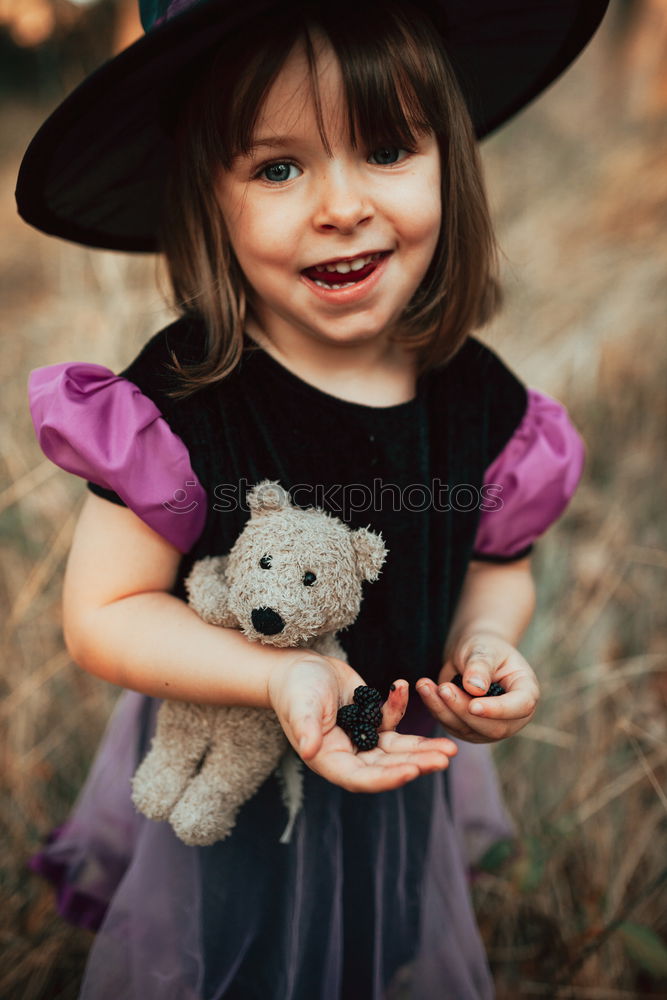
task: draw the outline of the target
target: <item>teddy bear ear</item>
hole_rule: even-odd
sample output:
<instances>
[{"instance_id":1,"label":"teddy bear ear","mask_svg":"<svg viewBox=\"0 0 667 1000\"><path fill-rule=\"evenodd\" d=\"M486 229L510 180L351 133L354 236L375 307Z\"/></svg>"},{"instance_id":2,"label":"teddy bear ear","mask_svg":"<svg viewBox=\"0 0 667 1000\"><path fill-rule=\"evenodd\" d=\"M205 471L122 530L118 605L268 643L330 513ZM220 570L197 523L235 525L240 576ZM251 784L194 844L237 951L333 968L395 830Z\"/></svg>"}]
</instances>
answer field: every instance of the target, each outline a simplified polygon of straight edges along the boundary
<instances>
[{"instance_id":1,"label":"teddy bear ear","mask_svg":"<svg viewBox=\"0 0 667 1000\"><path fill-rule=\"evenodd\" d=\"M264 480L250 489L247 494L247 502L253 518L269 513L282 510L291 507L290 493L282 487L278 481Z\"/></svg>"},{"instance_id":2,"label":"teddy bear ear","mask_svg":"<svg viewBox=\"0 0 667 1000\"><path fill-rule=\"evenodd\" d=\"M385 546L381 535L364 528L360 528L351 532L351 538L355 552L358 571L361 578L370 581L375 581L378 577L388 551Z\"/></svg>"}]
</instances>

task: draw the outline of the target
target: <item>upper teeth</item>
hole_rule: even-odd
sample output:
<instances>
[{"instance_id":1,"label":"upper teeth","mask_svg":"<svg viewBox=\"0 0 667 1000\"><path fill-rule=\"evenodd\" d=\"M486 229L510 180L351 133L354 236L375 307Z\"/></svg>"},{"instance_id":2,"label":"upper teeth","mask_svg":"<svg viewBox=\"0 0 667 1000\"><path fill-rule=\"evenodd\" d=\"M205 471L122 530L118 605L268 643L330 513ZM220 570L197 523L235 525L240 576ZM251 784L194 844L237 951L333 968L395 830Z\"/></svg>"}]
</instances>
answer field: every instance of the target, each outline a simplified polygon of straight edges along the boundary
<instances>
[{"instance_id":1,"label":"upper teeth","mask_svg":"<svg viewBox=\"0 0 667 1000\"><path fill-rule=\"evenodd\" d=\"M354 260L340 261L335 263L318 265L314 268L318 271L323 272L337 272L343 274L349 273L351 271L358 271L372 261L376 260L382 255L379 253L375 253L367 256L355 258Z\"/></svg>"}]
</instances>

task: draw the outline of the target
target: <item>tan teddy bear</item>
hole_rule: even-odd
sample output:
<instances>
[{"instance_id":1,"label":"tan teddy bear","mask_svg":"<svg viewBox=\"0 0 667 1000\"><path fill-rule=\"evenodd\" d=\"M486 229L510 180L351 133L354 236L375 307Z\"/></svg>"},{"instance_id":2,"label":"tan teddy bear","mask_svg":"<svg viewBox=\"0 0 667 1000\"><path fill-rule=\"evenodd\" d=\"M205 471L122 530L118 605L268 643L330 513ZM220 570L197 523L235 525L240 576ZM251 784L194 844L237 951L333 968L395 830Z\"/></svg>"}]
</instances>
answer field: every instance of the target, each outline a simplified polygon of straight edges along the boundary
<instances>
[{"instance_id":1,"label":"tan teddy bear","mask_svg":"<svg viewBox=\"0 0 667 1000\"><path fill-rule=\"evenodd\" d=\"M186 582L190 605L207 623L241 629L248 639L283 647L308 647L346 661L335 633L354 623L362 601L362 582L376 580L387 554L381 536L363 528L354 530L320 508L299 509L292 505L288 493L276 482L265 480L247 492L251 516L228 556L204 558L195 564ZM160 707L151 748L132 780L132 799L137 808L152 820L169 820L178 837L189 845L209 845L230 835L239 810L277 767L290 820L280 840L287 843L302 799L301 761L290 747L274 711L243 706L216 706L166 701Z\"/></svg>"}]
</instances>

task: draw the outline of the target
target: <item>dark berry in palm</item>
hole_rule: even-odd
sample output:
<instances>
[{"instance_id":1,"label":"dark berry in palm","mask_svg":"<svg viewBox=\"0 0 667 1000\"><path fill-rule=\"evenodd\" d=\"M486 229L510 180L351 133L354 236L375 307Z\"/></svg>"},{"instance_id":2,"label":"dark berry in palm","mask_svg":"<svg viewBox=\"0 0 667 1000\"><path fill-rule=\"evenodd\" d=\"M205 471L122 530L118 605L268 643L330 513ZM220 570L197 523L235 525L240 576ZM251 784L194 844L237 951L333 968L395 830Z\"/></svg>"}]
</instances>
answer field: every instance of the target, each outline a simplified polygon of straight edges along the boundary
<instances>
[{"instance_id":1,"label":"dark berry in palm","mask_svg":"<svg viewBox=\"0 0 667 1000\"><path fill-rule=\"evenodd\" d=\"M353 744L361 751L374 749L378 744L378 734L375 726L371 723L367 721L361 721L351 727L348 733Z\"/></svg>"},{"instance_id":2,"label":"dark berry in palm","mask_svg":"<svg viewBox=\"0 0 667 1000\"><path fill-rule=\"evenodd\" d=\"M368 721L377 728L381 726L383 718L382 709L378 707L378 709L368 712L361 713L367 721Z\"/></svg>"},{"instance_id":3,"label":"dark berry in palm","mask_svg":"<svg viewBox=\"0 0 667 1000\"><path fill-rule=\"evenodd\" d=\"M342 706L338 711L337 716L337 725L348 733L353 726L358 724L363 721L361 710L356 704Z\"/></svg>"},{"instance_id":4,"label":"dark berry in palm","mask_svg":"<svg viewBox=\"0 0 667 1000\"><path fill-rule=\"evenodd\" d=\"M504 688L497 682L493 682L485 694L479 697L498 696L504 694L505 692ZM450 681L467 694L470 693L464 688L463 677L461 674L456 674Z\"/></svg>"},{"instance_id":5,"label":"dark berry in palm","mask_svg":"<svg viewBox=\"0 0 667 1000\"><path fill-rule=\"evenodd\" d=\"M367 686L358 686L353 693L353 701L363 711L370 714L380 707L383 700L379 691Z\"/></svg>"}]
</instances>

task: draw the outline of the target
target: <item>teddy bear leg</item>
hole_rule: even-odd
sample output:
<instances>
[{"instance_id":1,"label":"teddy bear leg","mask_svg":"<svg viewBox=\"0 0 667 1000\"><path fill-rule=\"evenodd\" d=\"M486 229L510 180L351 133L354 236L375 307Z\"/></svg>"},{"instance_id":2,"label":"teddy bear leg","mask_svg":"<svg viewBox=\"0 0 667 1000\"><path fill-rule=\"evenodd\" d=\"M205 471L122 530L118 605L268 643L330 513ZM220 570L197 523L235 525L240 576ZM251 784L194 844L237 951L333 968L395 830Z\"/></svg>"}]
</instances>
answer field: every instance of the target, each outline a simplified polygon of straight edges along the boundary
<instances>
[{"instance_id":1,"label":"teddy bear leg","mask_svg":"<svg viewBox=\"0 0 667 1000\"><path fill-rule=\"evenodd\" d=\"M191 777L195 775L209 743L212 726L212 708L208 706L166 701L161 706L158 713L156 731L149 752L132 779L132 800L139 811L153 820L167 820Z\"/></svg>"},{"instance_id":2,"label":"teddy bear leg","mask_svg":"<svg viewBox=\"0 0 667 1000\"><path fill-rule=\"evenodd\" d=\"M226 838L234 827L239 809L255 793L276 767L287 745L287 741L276 715L269 710L236 706L227 708L219 708L210 747L200 772L192 779L170 816L171 824L178 837L188 845L207 845Z\"/></svg>"},{"instance_id":3,"label":"teddy bear leg","mask_svg":"<svg viewBox=\"0 0 667 1000\"><path fill-rule=\"evenodd\" d=\"M289 745L282 757L276 772L281 788L281 795L288 814L287 823L280 838L280 843L289 843L297 817L303 803L303 764L300 758Z\"/></svg>"}]
</instances>

